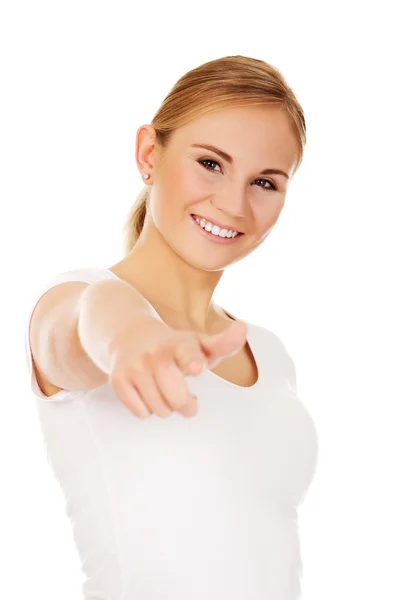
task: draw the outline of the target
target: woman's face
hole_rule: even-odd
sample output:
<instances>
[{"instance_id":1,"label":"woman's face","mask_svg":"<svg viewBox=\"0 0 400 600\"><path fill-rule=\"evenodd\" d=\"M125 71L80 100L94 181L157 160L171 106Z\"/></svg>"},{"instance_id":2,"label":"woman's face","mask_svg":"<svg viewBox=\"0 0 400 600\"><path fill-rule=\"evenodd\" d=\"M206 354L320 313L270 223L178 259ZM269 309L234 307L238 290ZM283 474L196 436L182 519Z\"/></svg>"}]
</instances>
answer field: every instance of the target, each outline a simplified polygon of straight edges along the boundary
<instances>
[{"instance_id":1,"label":"woman's face","mask_svg":"<svg viewBox=\"0 0 400 600\"><path fill-rule=\"evenodd\" d=\"M150 126L143 126L138 133L139 159L148 159L154 147L153 169L142 161L137 161L142 171L150 173L152 190L148 209L150 218L168 245L185 261L201 269L212 271L221 270L241 259L257 248L268 235L277 220L284 205L289 180L293 174L298 156L298 148L288 120L282 109L275 107L236 107L224 109L204 116L174 132L166 149L159 149ZM205 232L193 219L192 214L226 225L231 229L243 233L226 243L217 243L221 238ZM280 170L288 175L278 173L262 173L267 169ZM213 150L203 146L214 146Z\"/></svg>"}]
</instances>

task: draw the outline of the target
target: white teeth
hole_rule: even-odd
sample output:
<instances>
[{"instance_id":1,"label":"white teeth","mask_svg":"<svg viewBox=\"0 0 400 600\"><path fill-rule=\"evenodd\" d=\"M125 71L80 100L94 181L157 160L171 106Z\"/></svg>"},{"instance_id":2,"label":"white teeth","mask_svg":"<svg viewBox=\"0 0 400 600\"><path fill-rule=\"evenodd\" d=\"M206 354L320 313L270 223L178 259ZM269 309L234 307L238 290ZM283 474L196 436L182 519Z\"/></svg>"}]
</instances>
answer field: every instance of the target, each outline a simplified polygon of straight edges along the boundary
<instances>
[{"instance_id":1,"label":"white teeth","mask_svg":"<svg viewBox=\"0 0 400 600\"><path fill-rule=\"evenodd\" d=\"M216 225L214 225L210 222L206 221L204 218L194 217L196 221L202 228L211 233L220 237L224 237L233 238L237 236L239 232L233 230L221 229Z\"/></svg>"}]
</instances>

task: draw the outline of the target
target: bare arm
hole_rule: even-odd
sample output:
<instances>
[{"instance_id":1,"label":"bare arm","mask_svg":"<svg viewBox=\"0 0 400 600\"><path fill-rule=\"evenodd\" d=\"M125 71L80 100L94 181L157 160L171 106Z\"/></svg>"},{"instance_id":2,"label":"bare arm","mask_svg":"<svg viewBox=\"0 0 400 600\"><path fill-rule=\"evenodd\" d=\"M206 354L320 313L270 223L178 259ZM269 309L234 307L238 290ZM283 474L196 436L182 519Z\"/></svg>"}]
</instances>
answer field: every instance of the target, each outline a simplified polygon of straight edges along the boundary
<instances>
[{"instance_id":1,"label":"bare arm","mask_svg":"<svg viewBox=\"0 0 400 600\"><path fill-rule=\"evenodd\" d=\"M114 347L122 340L132 342L132 347L140 354L152 345L152 332L156 334L155 340L160 341L160 331L169 332L170 328L160 320L157 314L149 302L132 286L124 282L116 281L103 281L89 287L81 297L79 307L78 334L83 347L92 360L100 370L108 375L111 371L111 355Z\"/></svg>"},{"instance_id":2,"label":"bare arm","mask_svg":"<svg viewBox=\"0 0 400 600\"><path fill-rule=\"evenodd\" d=\"M159 340L160 332L170 330L157 316L149 302L132 286L120 280L111 280L107 279L93 284L78 282L69 282L57 285L46 292L39 300L33 312L30 325L30 338L32 354L36 367L46 378L52 384L66 390L87 390L106 384L111 368L111 346L114 341L128 336L139 352L150 344L153 331Z\"/></svg>"}]
</instances>

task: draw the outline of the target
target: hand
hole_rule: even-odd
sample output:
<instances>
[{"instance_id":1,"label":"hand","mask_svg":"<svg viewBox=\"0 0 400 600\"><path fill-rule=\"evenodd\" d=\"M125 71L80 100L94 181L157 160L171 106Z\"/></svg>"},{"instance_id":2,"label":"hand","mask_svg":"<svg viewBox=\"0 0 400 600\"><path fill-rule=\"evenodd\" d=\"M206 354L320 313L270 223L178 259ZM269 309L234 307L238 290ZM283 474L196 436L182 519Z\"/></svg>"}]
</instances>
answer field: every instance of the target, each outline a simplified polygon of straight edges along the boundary
<instances>
[{"instance_id":1,"label":"hand","mask_svg":"<svg viewBox=\"0 0 400 600\"><path fill-rule=\"evenodd\" d=\"M124 336L114 347L112 357L112 369L109 377L113 388L120 401L125 405L139 418L145 418L153 414L164 418L176 411L187 417L194 416L197 412L197 397L191 395L185 380L185 375L198 375L206 368L213 367L223 359L240 351L246 342L247 336L247 324L241 321L235 321L228 327L218 334L207 334L184 330L178 330L170 328L162 330L152 347L141 353L135 352L132 334Z\"/></svg>"}]
</instances>

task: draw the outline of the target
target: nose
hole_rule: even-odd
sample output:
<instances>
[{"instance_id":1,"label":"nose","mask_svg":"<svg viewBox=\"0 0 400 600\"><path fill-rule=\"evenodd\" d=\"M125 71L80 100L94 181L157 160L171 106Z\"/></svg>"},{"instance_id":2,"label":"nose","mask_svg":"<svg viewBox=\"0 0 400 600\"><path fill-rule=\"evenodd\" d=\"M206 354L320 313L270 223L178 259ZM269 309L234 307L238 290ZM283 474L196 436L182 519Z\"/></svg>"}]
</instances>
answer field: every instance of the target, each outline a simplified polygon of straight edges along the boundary
<instances>
[{"instance_id":1,"label":"nose","mask_svg":"<svg viewBox=\"0 0 400 600\"><path fill-rule=\"evenodd\" d=\"M216 209L234 219L244 218L246 214L246 196L244 187L236 183L230 182L219 189L211 198L211 202Z\"/></svg>"}]
</instances>

